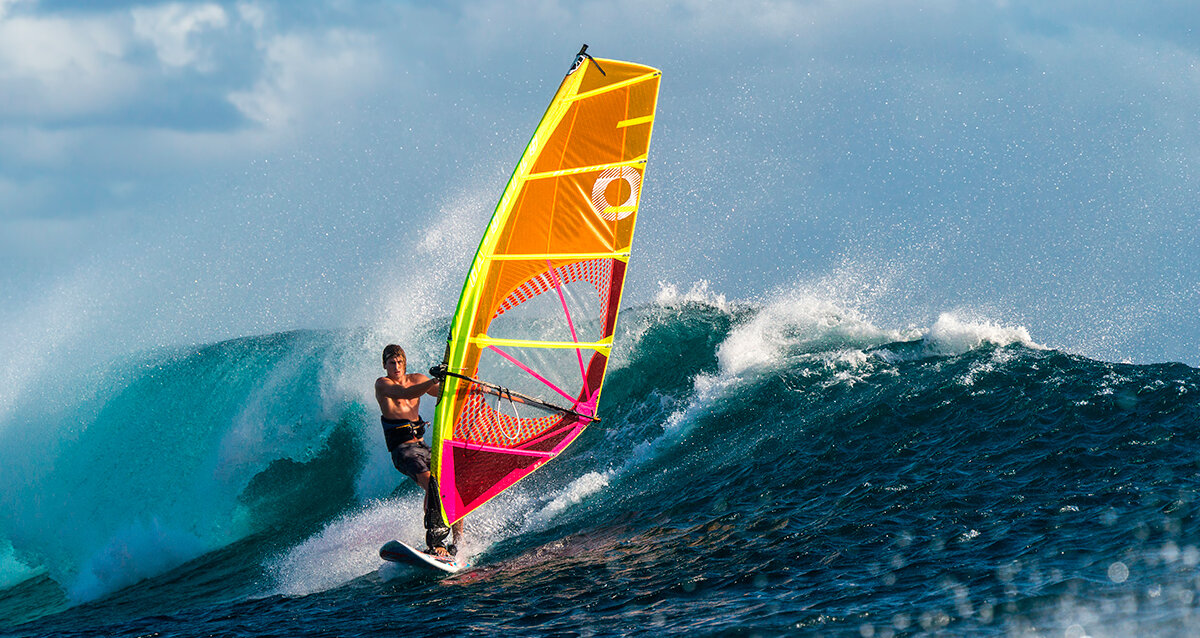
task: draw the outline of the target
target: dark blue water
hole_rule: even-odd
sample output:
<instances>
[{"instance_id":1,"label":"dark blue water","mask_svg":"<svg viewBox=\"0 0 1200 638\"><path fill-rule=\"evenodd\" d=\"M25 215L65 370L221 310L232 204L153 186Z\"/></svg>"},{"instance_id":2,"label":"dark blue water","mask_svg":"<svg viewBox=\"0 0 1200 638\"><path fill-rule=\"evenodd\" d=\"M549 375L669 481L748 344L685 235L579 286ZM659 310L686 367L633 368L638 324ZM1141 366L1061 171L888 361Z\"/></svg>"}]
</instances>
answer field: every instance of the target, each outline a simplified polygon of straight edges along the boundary
<instances>
[{"instance_id":1,"label":"dark blue water","mask_svg":"<svg viewBox=\"0 0 1200 638\"><path fill-rule=\"evenodd\" d=\"M746 307L679 299L623 311L624 345L603 391L601 425L591 428L565 455L466 521L474 570L445 579L380 562L375 552L386 539L419 540L419 496L388 464L369 398L380 344L364 331L275 334L168 352L137 353L89 375L89 395L70 409L30 398L10 411L4 430L3 505L0 532L0 634L25 636L372 635L778 635L1185 636L1199 633L1200 532L1195 494L1200 474L1200 371L1179 364L1133 365L1095 361L1039 346L1022 330L944 316L925 331L888 331L830 304L792 299ZM436 324L415 336L409 359L434 358L444 326Z\"/></svg>"}]
</instances>

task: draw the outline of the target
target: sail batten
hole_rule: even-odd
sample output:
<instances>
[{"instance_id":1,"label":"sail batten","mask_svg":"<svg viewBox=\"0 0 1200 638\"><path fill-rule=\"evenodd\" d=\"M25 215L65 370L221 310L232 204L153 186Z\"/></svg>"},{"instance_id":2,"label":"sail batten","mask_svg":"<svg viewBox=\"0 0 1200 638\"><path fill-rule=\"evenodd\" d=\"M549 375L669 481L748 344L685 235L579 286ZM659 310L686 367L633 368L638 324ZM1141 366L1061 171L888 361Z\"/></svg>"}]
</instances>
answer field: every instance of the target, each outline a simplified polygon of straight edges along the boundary
<instances>
[{"instance_id":1,"label":"sail batten","mask_svg":"<svg viewBox=\"0 0 1200 638\"><path fill-rule=\"evenodd\" d=\"M634 126L642 124L649 124L653 122L653 116L645 116L642 117L621 121L616 125L620 128L630 126Z\"/></svg>"},{"instance_id":2,"label":"sail batten","mask_svg":"<svg viewBox=\"0 0 1200 638\"><path fill-rule=\"evenodd\" d=\"M560 349L567 348L583 348L597 350L607 350L612 348L612 337L596 342L561 341L524 340L520 339L491 338L485 335L470 338L469 343L483 347L498 346L507 346Z\"/></svg>"},{"instance_id":3,"label":"sail batten","mask_svg":"<svg viewBox=\"0 0 1200 638\"><path fill-rule=\"evenodd\" d=\"M640 64L580 56L557 90L499 199L466 278L451 328L445 361L448 371L434 424L432 472L437 481L443 518L452 524L556 457L596 420L628 264L657 103L660 71ZM545 393L555 398L554 404L531 398Z\"/></svg>"},{"instance_id":4,"label":"sail batten","mask_svg":"<svg viewBox=\"0 0 1200 638\"><path fill-rule=\"evenodd\" d=\"M623 88L627 86L651 80L657 81L661 74L660 72L656 71L644 75L611 84L603 88L576 95L568 100L573 101L580 100L592 97L600 93L608 92L616 89Z\"/></svg>"},{"instance_id":5,"label":"sail batten","mask_svg":"<svg viewBox=\"0 0 1200 638\"><path fill-rule=\"evenodd\" d=\"M602 259L606 258L627 260L630 255L629 250L623 251L599 253L554 253L532 254L497 254L493 256L493 261L562 261L567 260L578 261L592 259Z\"/></svg>"},{"instance_id":6,"label":"sail batten","mask_svg":"<svg viewBox=\"0 0 1200 638\"><path fill-rule=\"evenodd\" d=\"M592 172L597 172L612 168L618 168L624 166L639 166L644 165L647 161L645 157L632 159L632 160L602 164L540 173L534 173L527 176L527 179L539 179L559 177L570 175ZM617 127L623 127L622 123L618 123Z\"/></svg>"}]
</instances>

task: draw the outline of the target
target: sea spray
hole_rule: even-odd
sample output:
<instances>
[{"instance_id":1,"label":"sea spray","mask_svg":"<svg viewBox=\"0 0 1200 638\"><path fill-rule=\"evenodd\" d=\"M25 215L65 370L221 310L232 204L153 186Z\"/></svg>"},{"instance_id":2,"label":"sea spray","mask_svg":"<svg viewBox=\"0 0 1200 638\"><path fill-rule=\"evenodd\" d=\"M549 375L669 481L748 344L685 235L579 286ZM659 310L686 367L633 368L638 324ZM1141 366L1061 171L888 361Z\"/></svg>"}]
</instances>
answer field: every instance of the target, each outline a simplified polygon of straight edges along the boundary
<instances>
[{"instance_id":1,"label":"sea spray","mask_svg":"<svg viewBox=\"0 0 1200 638\"><path fill-rule=\"evenodd\" d=\"M805 295L795 296L787 295L759 309L750 321L738 326L720 346L718 353L723 375L738 375L754 367L767 367L785 365L795 356L811 353L839 353L846 349L860 350L889 343L913 339L916 335L911 331L905 332L879 329L873 325L855 309L843 307L827 299Z\"/></svg>"},{"instance_id":2,"label":"sea spray","mask_svg":"<svg viewBox=\"0 0 1200 638\"><path fill-rule=\"evenodd\" d=\"M295 596L331 589L379 568L381 561L377 550L387 541L397 539L414 542L425 535L420 515L422 498L415 494L410 497L367 501L361 509L345 514L325 525L320 532L308 538L269 563L268 570L276 584L278 593Z\"/></svg>"},{"instance_id":3,"label":"sea spray","mask_svg":"<svg viewBox=\"0 0 1200 638\"><path fill-rule=\"evenodd\" d=\"M932 355L955 355L962 354L986 344L997 346L1005 346L1016 343L1029 348L1045 349L1041 345L1034 342L1026 328L1022 326L1007 327L986 319L964 319L956 313L943 313L924 336L927 346L926 351Z\"/></svg>"},{"instance_id":4,"label":"sea spray","mask_svg":"<svg viewBox=\"0 0 1200 638\"><path fill-rule=\"evenodd\" d=\"M24 563L16 557L12 544L6 539L0 539L0 591L13 586L37 575L39 571Z\"/></svg>"}]
</instances>

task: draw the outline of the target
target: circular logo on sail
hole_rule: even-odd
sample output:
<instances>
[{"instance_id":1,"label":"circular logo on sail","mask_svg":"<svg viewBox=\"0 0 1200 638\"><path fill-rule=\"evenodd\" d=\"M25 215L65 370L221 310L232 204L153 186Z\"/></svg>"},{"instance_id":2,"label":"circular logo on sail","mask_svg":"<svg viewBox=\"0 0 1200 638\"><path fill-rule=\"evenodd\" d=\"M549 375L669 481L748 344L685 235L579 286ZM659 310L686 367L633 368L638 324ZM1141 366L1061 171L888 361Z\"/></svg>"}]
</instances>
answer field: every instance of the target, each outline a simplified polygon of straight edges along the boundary
<instances>
[{"instance_id":1,"label":"circular logo on sail","mask_svg":"<svg viewBox=\"0 0 1200 638\"><path fill-rule=\"evenodd\" d=\"M633 213L640 189L641 176L637 170L628 166L607 168L598 175L593 187L591 200L594 209L603 218L609 221L616 221L624 218ZM610 200L610 191L616 194L613 198L620 203L615 203ZM627 193L622 202L622 196ZM614 185L619 179L620 183Z\"/></svg>"}]
</instances>

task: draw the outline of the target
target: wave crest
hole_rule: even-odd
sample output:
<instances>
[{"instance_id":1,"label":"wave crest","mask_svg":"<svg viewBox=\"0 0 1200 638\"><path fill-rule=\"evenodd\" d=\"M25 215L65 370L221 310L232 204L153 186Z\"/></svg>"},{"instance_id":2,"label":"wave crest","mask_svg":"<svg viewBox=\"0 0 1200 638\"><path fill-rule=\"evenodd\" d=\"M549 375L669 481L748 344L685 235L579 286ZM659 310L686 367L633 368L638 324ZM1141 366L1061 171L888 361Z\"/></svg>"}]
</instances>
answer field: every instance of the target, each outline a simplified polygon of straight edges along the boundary
<instances>
[{"instance_id":1,"label":"wave crest","mask_svg":"<svg viewBox=\"0 0 1200 638\"><path fill-rule=\"evenodd\" d=\"M1005 326L986 320L971 320L961 318L954 313L943 313L925 335L926 350L932 355L960 355L982 346L989 345L1001 347L1016 344L1035 349L1046 349L1046 347L1035 342L1026 328L1022 326Z\"/></svg>"}]
</instances>

